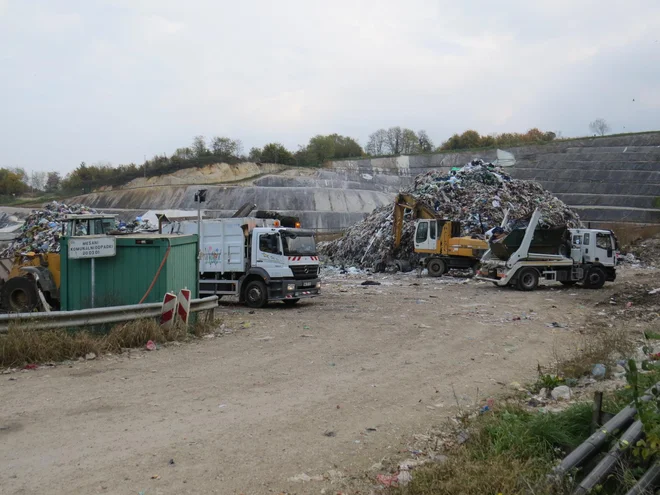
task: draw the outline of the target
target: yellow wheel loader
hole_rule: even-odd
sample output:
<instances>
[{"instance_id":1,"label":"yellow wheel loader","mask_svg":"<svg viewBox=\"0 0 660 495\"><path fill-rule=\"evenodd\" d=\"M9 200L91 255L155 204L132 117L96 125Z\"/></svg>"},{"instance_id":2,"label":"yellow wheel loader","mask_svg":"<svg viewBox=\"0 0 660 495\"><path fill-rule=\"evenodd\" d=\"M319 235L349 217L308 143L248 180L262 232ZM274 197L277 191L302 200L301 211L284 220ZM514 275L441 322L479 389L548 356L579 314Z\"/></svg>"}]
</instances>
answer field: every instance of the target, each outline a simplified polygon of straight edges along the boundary
<instances>
[{"instance_id":1,"label":"yellow wheel loader","mask_svg":"<svg viewBox=\"0 0 660 495\"><path fill-rule=\"evenodd\" d=\"M393 227L394 246L396 250L400 246L403 229L403 223L406 210L411 210L415 221L414 252L421 255L421 267L428 269L429 275L437 277L441 276L453 268L462 269L472 269L476 274L481 257L488 248L487 242L478 238L468 237L461 237L461 227L460 223L439 218L433 209L418 201L411 194L399 193L395 201ZM383 264L375 268L384 268ZM404 265L399 262L399 269Z\"/></svg>"},{"instance_id":2,"label":"yellow wheel loader","mask_svg":"<svg viewBox=\"0 0 660 495\"><path fill-rule=\"evenodd\" d=\"M58 309L60 301L60 253L36 253L28 251L15 254L13 259L0 259L0 308L6 312L31 312L37 309ZM90 214L72 214L66 216L62 224L62 236L73 236L102 235L108 233L115 229L116 215Z\"/></svg>"}]
</instances>

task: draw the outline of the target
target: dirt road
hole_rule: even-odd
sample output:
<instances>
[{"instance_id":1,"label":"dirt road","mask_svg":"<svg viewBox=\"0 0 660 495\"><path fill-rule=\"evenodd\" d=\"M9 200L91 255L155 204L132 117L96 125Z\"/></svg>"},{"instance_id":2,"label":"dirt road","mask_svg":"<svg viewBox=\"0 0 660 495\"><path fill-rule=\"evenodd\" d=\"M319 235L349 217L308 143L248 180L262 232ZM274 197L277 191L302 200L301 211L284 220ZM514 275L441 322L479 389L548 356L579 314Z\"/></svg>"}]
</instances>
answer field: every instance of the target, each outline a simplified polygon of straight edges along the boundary
<instances>
[{"instance_id":1,"label":"dirt road","mask_svg":"<svg viewBox=\"0 0 660 495\"><path fill-rule=\"evenodd\" d=\"M289 308L277 304L251 314L245 308L225 303L217 313L224 321L226 333L187 344L173 345L149 353L142 351L0 376L0 485L3 494L220 494L318 493L330 483L287 481L303 472L312 477L335 470L347 477L359 476L385 456L394 456L408 445L411 435L441 421L455 410L454 390L463 405L488 396L502 392L504 383L533 380L538 361L547 363L553 354L573 350L586 313L616 287L599 291L557 287L529 293L496 289L487 283L448 278L438 279L391 275L376 278L382 286L360 286L363 276L331 276L326 280L323 297ZM566 328L548 327L554 321Z\"/></svg>"}]
</instances>

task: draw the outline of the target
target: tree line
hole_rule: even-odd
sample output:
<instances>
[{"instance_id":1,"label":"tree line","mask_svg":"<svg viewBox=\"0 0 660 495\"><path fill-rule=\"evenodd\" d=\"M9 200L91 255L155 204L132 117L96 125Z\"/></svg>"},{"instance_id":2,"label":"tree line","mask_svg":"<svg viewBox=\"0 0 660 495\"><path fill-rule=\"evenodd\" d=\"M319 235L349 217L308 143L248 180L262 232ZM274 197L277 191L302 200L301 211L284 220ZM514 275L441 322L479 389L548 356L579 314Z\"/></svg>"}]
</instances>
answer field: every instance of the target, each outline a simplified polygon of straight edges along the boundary
<instances>
[{"instance_id":1,"label":"tree line","mask_svg":"<svg viewBox=\"0 0 660 495\"><path fill-rule=\"evenodd\" d=\"M337 134L317 135L311 138L307 144L293 151L277 142L268 143L261 147L254 147L245 153L240 139L218 136L209 139L197 135L189 146L176 149L172 155L157 155L140 165L134 163L116 166L106 163L88 164L84 162L63 178L58 172L35 172L29 175L21 168L0 168L0 196L18 196L31 190L49 192L86 193L104 186L118 186L140 177L152 177L171 173L181 169L200 167L221 162L232 164L248 161L306 167L322 165L326 161L340 159L427 153L441 151L540 143L552 141L557 137L554 132L543 132L535 128L523 133L510 133L482 135L471 129L460 134L455 134L436 148L425 130L414 131L408 128L396 126L387 129L381 128L370 134L364 148L353 138Z\"/></svg>"}]
</instances>

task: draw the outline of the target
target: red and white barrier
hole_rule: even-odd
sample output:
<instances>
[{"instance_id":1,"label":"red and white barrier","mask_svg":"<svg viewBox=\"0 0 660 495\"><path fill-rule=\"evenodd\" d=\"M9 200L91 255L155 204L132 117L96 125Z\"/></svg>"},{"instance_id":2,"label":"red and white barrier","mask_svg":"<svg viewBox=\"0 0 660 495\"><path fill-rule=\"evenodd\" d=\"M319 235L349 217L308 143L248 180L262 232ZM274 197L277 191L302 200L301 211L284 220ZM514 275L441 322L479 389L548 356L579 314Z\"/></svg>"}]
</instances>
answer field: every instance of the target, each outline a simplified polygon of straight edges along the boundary
<instances>
[{"instance_id":1,"label":"red and white barrier","mask_svg":"<svg viewBox=\"0 0 660 495\"><path fill-rule=\"evenodd\" d=\"M191 295L191 291L188 289L181 289L177 297L178 308L177 312L178 316L185 327L187 328L190 311Z\"/></svg>"},{"instance_id":2,"label":"red and white barrier","mask_svg":"<svg viewBox=\"0 0 660 495\"><path fill-rule=\"evenodd\" d=\"M165 329L169 329L173 327L175 319L177 313L177 309L178 303L176 294L171 293L166 293L163 301L161 313L160 325Z\"/></svg>"}]
</instances>

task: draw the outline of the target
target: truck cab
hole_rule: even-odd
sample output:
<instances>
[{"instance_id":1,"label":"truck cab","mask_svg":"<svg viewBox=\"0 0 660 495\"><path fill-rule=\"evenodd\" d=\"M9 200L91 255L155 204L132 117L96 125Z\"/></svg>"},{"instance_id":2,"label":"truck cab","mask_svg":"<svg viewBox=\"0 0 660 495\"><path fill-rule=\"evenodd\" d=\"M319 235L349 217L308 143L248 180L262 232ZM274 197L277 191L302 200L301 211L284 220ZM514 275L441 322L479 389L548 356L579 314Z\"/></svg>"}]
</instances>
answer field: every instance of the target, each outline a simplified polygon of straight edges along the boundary
<instances>
[{"instance_id":1,"label":"truck cab","mask_svg":"<svg viewBox=\"0 0 660 495\"><path fill-rule=\"evenodd\" d=\"M249 306L261 307L265 304L264 300L280 300L287 304L294 304L302 298L317 295L320 289L319 272L319 261L313 232L298 229L274 228L255 228L251 235L251 249L250 264L244 284L243 297ZM263 285L259 278L251 275L259 275L263 280ZM267 292L263 293L264 286Z\"/></svg>"}]
</instances>

